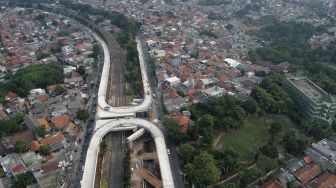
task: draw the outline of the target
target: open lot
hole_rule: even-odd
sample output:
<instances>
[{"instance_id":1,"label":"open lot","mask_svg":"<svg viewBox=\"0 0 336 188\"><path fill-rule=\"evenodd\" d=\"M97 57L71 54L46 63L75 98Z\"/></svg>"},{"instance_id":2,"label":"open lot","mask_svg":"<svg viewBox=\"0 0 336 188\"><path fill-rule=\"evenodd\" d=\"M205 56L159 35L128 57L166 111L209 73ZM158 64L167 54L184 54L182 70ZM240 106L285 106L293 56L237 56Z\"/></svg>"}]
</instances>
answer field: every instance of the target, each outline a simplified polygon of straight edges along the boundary
<instances>
[{"instance_id":1,"label":"open lot","mask_svg":"<svg viewBox=\"0 0 336 188\"><path fill-rule=\"evenodd\" d=\"M292 127L292 125L290 125L280 117L271 115L267 115L260 118L248 118L245 125L241 128L239 130L228 133L224 133L221 138L220 142L221 146L225 149L232 149L240 153L240 159L243 161L249 161L253 159L253 153L257 151L259 147L267 143L270 138L269 128L272 122L279 121L282 125L282 129L281 136L288 129Z\"/></svg>"}]
</instances>

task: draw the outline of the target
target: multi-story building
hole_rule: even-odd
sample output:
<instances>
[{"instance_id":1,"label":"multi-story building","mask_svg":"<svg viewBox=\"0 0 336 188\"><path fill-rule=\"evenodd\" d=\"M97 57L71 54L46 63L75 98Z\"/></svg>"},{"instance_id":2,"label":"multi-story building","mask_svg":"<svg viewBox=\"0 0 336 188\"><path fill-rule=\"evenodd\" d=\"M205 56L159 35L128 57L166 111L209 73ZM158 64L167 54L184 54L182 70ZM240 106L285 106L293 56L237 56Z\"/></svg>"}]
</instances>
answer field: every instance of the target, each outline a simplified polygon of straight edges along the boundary
<instances>
[{"instance_id":1,"label":"multi-story building","mask_svg":"<svg viewBox=\"0 0 336 188\"><path fill-rule=\"evenodd\" d=\"M284 86L293 100L298 106L300 110L306 119L316 120L322 123L330 125L333 121L335 116L336 108L335 99L329 94L322 89L306 77L297 77L295 78L287 78Z\"/></svg>"}]
</instances>

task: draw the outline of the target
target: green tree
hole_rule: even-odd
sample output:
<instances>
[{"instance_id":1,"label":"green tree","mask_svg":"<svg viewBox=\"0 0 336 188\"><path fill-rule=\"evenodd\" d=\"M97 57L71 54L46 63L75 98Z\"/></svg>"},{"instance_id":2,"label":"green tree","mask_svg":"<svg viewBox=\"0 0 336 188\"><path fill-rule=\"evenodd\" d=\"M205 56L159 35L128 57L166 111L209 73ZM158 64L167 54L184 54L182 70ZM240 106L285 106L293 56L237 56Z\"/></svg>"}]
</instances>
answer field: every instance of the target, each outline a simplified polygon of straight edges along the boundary
<instances>
[{"instance_id":1,"label":"green tree","mask_svg":"<svg viewBox=\"0 0 336 188\"><path fill-rule=\"evenodd\" d=\"M269 142L260 148L260 151L265 155L273 159L277 158L279 154L277 148L273 142L271 141L269 141Z\"/></svg>"},{"instance_id":2,"label":"green tree","mask_svg":"<svg viewBox=\"0 0 336 188\"><path fill-rule=\"evenodd\" d=\"M167 118L165 120L164 118L163 125L165 126L169 137L175 144L180 145L180 144L185 142L188 138L187 135L184 134L180 132L179 127L179 126L178 122L173 119Z\"/></svg>"},{"instance_id":3,"label":"green tree","mask_svg":"<svg viewBox=\"0 0 336 188\"><path fill-rule=\"evenodd\" d=\"M260 155L259 157L258 155L258 161L257 163L259 168L263 170L266 173L272 170L277 167L277 162L274 160L264 155Z\"/></svg>"},{"instance_id":4,"label":"green tree","mask_svg":"<svg viewBox=\"0 0 336 188\"><path fill-rule=\"evenodd\" d=\"M238 178L239 176L240 183L239 183L241 187L248 187L249 184L253 182L261 176L261 172L258 170L254 168L249 168L251 169L245 169L239 173Z\"/></svg>"},{"instance_id":5,"label":"green tree","mask_svg":"<svg viewBox=\"0 0 336 188\"><path fill-rule=\"evenodd\" d=\"M100 146L102 149L103 153L105 153L107 148L107 144L106 139L103 139L100 145Z\"/></svg>"},{"instance_id":6,"label":"green tree","mask_svg":"<svg viewBox=\"0 0 336 188\"><path fill-rule=\"evenodd\" d=\"M89 118L89 114L87 110L82 109L78 109L77 112L77 118L81 119L79 120L85 121Z\"/></svg>"},{"instance_id":7,"label":"green tree","mask_svg":"<svg viewBox=\"0 0 336 188\"><path fill-rule=\"evenodd\" d=\"M125 188L130 188L131 177L132 171L131 173L130 159L131 161L130 152L128 151L125 156L123 162L123 170L122 172L123 176L123 180L122 187Z\"/></svg>"},{"instance_id":8,"label":"green tree","mask_svg":"<svg viewBox=\"0 0 336 188\"><path fill-rule=\"evenodd\" d=\"M193 147L189 144L181 144L178 149L178 155L183 165L184 164L191 163L193 160L196 153L196 151L194 147Z\"/></svg>"},{"instance_id":9,"label":"green tree","mask_svg":"<svg viewBox=\"0 0 336 188\"><path fill-rule=\"evenodd\" d=\"M53 84L60 83L64 81L64 77L63 68L59 65L55 63L47 63L49 64L45 64L31 65L22 69L18 70L16 74L13 74L9 76L6 83L5 84L5 89L8 91L12 91L18 94L19 96L24 97L29 93L29 90L38 87L46 87Z\"/></svg>"},{"instance_id":10,"label":"green tree","mask_svg":"<svg viewBox=\"0 0 336 188\"><path fill-rule=\"evenodd\" d=\"M38 135L39 136L43 138L47 133L45 127L44 126L40 126L36 128L35 127L35 131Z\"/></svg>"},{"instance_id":11,"label":"green tree","mask_svg":"<svg viewBox=\"0 0 336 188\"><path fill-rule=\"evenodd\" d=\"M254 100L252 99L249 99L245 100L242 104L242 108L243 106L244 110L250 114L255 114L257 112L258 108L258 103Z\"/></svg>"},{"instance_id":12,"label":"green tree","mask_svg":"<svg viewBox=\"0 0 336 188\"><path fill-rule=\"evenodd\" d=\"M24 141L17 141L15 145L15 151L18 153L23 153L27 151L28 151L29 147L28 143Z\"/></svg>"},{"instance_id":13,"label":"green tree","mask_svg":"<svg viewBox=\"0 0 336 188\"><path fill-rule=\"evenodd\" d=\"M230 31L233 29L233 25L231 24L227 24L229 25L225 26L226 29Z\"/></svg>"},{"instance_id":14,"label":"green tree","mask_svg":"<svg viewBox=\"0 0 336 188\"><path fill-rule=\"evenodd\" d=\"M55 93L56 95L60 95L68 91L67 90L66 88L59 85L57 85L55 89Z\"/></svg>"},{"instance_id":15,"label":"green tree","mask_svg":"<svg viewBox=\"0 0 336 188\"><path fill-rule=\"evenodd\" d=\"M48 156L51 152L51 148L50 145L46 144L44 144L40 146L39 150L40 154L44 156Z\"/></svg>"},{"instance_id":16,"label":"green tree","mask_svg":"<svg viewBox=\"0 0 336 188\"><path fill-rule=\"evenodd\" d=\"M214 120L213 116L212 116L209 114L205 114L199 119L198 124L199 128L202 129L212 129L214 125Z\"/></svg>"},{"instance_id":17,"label":"green tree","mask_svg":"<svg viewBox=\"0 0 336 188\"><path fill-rule=\"evenodd\" d=\"M269 132L272 133L270 134L274 136L279 135L280 131L281 133L282 127L281 123L277 122L273 122L271 125L270 130L269 128Z\"/></svg>"},{"instance_id":18,"label":"green tree","mask_svg":"<svg viewBox=\"0 0 336 188\"><path fill-rule=\"evenodd\" d=\"M286 151L291 154L293 155L297 155L303 152L306 147L307 147L308 143L306 140L300 137L295 129L291 129L287 131L283 138L283 143L284 141Z\"/></svg>"},{"instance_id":19,"label":"green tree","mask_svg":"<svg viewBox=\"0 0 336 188\"><path fill-rule=\"evenodd\" d=\"M236 152L232 150L221 150L217 151L214 151L214 155L217 162L217 166L221 169L224 174L231 172L239 167L240 163L239 158L239 153Z\"/></svg>"},{"instance_id":20,"label":"green tree","mask_svg":"<svg viewBox=\"0 0 336 188\"><path fill-rule=\"evenodd\" d=\"M37 182L32 172L30 171L23 173L15 176L13 181L12 188L22 188L26 187L31 184L36 183L37 183Z\"/></svg>"},{"instance_id":21,"label":"green tree","mask_svg":"<svg viewBox=\"0 0 336 188\"><path fill-rule=\"evenodd\" d=\"M213 156L209 154L206 152L202 152L200 155L196 156L192 164L187 164L186 168L185 166L187 177L198 187L205 187L209 185L211 185L215 183L219 180L219 173L218 169L216 165L216 161L214 160Z\"/></svg>"}]
</instances>

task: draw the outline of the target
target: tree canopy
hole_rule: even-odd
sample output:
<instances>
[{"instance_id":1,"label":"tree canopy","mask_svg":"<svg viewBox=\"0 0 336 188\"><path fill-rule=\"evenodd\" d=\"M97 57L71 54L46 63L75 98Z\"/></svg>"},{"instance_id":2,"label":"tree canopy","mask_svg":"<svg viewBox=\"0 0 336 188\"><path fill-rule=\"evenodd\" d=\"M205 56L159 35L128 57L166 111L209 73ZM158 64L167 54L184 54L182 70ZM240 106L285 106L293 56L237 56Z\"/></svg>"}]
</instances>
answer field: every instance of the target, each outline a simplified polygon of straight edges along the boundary
<instances>
[{"instance_id":1,"label":"tree canopy","mask_svg":"<svg viewBox=\"0 0 336 188\"><path fill-rule=\"evenodd\" d=\"M219 172L214 159L212 155L211 155L206 152L202 152L202 153L195 157L193 163L191 163L187 164L185 168L185 172L187 175L188 180L195 184L198 187L205 187L212 184L217 182L219 179Z\"/></svg>"},{"instance_id":2,"label":"tree canopy","mask_svg":"<svg viewBox=\"0 0 336 188\"><path fill-rule=\"evenodd\" d=\"M188 139L188 136L182 133L180 133L179 126L178 122L177 121L173 119L167 119L169 118L165 119L164 118L163 125L165 126L169 137L174 143L178 145L184 142Z\"/></svg>"},{"instance_id":3,"label":"tree canopy","mask_svg":"<svg viewBox=\"0 0 336 188\"><path fill-rule=\"evenodd\" d=\"M20 141L20 140L16 142L15 147L15 151L18 153L23 153L27 151L28 151L29 147L28 143L24 141Z\"/></svg>"},{"instance_id":4,"label":"tree canopy","mask_svg":"<svg viewBox=\"0 0 336 188\"><path fill-rule=\"evenodd\" d=\"M40 154L44 156L48 156L51 152L51 148L50 145L44 144L40 146L39 150Z\"/></svg>"},{"instance_id":5,"label":"tree canopy","mask_svg":"<svg viewBox=\"0 0 336 188\"><path fill-rule=\"evenodd\" d=\"M30 89L39 88L45 88L49 85L60 83L64 82L64 76L62 67L54 63L48 63L50 64L45 64L31 65L27 67L21 69L16 72L16 74L9 74L7 81L4 86L7 91L12 91L18 94L19 96L24 97L27 95Z\"/></svg>"},{"instance_id":6,"label":"tree canopy","mask_svg":"<svg viewBox=\"0 0 336 188\"><path fill-rule=\"evenodd\" d=\"M77 112L77 118L81 119L79 120L85 121L89 118L89 114L87 110L82 109L78 109Z\"/></svg>"},{"instance_id":7,"label":"tree canopy","mask_svg":"<svg viewBox=\"0 0 336 188\"><path fill-rule=\"evenodd\" d=\"M30 171L23 173L15 176L13 182L12 188L20 188L27 187L29 185L37 182L32 172Z\"/></svg>"}]
</instances>

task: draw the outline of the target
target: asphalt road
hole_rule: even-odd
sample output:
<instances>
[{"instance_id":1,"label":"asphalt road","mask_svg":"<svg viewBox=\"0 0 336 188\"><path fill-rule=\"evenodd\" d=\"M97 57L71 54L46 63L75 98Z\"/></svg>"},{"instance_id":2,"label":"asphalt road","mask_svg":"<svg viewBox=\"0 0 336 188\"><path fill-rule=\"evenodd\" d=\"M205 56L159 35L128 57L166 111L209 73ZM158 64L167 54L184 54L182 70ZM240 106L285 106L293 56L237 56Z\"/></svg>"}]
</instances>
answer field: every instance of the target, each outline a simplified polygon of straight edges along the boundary
<instances>
[{"instance_id":1,"label":"asphalt road","mask_svg":"<svg viewBox=\"0 0 336 188\"><path fill-rule=\"evenodd\" d=\"M163 123L159 123L159 127L164 135L167 148L170 150L169 160L170 160L171 169L173 176L175 187L176 188L183 188L184 186L182 170L181 170L175 144L170 140L167 134L167 132L165 128L162 124ZM155 75L151 74L152 70L151 70L150 66L147 66L149 80L152 87L152 91L156 94L156 98L152 98L155 100L152 102L158 102L155 109L151 109L157 111L156 115L158 115L157 119L163 120L164 118L164 114L162 109L161 108L162 101L160 89L158 88L157 87L157 81ZM138 35L141 42L146 62L148 62L150 57L149 58L148 48L145 41L144 37L141 32Z\"/></svg>"},{"instance_id":2,"label":"asphalt road","mask_svg":"<svg viewBox=\"0 0 336 188\"><path fill-rule=\"evenodd\" d=\"M109 175L109 188L122 188L122 178L123 158L124 157L122 143L123 136L123 132L112 132L110 133L106 136L108 141L110 141L112 146L111 151L112 151L111 155L111 159Z\"/></svg>"}]
</instances>

